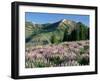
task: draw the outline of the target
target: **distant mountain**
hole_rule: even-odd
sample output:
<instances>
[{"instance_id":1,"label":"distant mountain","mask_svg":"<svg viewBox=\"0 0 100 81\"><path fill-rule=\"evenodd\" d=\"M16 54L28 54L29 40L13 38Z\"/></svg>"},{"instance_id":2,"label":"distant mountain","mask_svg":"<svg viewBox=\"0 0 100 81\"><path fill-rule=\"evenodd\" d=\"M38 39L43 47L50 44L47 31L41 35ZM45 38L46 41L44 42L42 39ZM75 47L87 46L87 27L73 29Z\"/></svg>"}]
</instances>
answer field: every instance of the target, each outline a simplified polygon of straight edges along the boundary
<instances>
[{"instance_id":1,"label":"distant mountain","mask_svg":"<svg viewBox=\"0 0 100 81\"><path fill-rule=\"evenodd\" d=\"M89 39L89 27L87 27L87 26L80 22L77 23L77 22L69 20L64 19L57 22L44 24L34 24L30 22L25 22L25 38L26 38L25 40L27 45L36 45L47 44L58 43L68 41L74 41L81 40L85 40Z\"/></svg>"}]
</instances>

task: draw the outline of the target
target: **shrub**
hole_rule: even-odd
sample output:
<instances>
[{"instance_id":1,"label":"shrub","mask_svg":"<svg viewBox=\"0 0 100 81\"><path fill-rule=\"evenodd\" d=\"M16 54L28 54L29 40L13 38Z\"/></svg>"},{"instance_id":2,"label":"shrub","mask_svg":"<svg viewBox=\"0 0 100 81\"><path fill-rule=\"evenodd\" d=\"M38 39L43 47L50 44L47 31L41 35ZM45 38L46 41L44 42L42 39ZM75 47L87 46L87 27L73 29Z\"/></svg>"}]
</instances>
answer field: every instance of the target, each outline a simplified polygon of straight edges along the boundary
<instances>
[{"instance_id":1,"label":"shrub","mask_svg":"<svg viewBox=\"0 0 100 81\"><path fill-rule=\"evenodd\" d=\"M80 54L84 54L85 52L84 48L81 48L80 50Z\"/></svg>"},{"instance_id":2,"label":"shrub","mask_svg":"<svg viewBox=\"0 0 100 81\"><path fill-rule=\"evenodd\" d=\"M85 45L84 48L84 50L88 50L89 49L89 45Z\"/></svg>"},{"instance_id":3,"label":"shrub","mask_svg":"<svg viewBox=\"0 0 100 81\"><path fill-rule=\"evenodd\" d=\"M79 60L78 63L81 65L88 65L89 63L89 55L87 54L83 54Z\"/></svg>"}]
</instances>

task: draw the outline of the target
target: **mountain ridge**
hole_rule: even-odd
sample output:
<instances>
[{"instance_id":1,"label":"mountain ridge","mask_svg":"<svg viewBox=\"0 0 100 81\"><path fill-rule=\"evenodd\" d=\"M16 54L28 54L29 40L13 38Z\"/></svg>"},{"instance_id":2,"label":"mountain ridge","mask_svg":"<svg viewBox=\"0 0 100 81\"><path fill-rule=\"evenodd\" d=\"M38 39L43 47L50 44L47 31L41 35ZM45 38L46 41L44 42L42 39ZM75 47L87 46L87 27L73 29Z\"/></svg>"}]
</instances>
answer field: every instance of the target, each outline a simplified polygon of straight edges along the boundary
<instances>
[{"instance_id":1,"label":"mountain ridge","mask_svg":"<svg viewBox=\"0 0 100 81\"><path fill-rule=\"evenodd\" d=\"M62 41L64 42L65 41L71 41L82 40L89 39L89 27L88 27L84 24L81 22L76 22L71 20L63 19L57 22L52 23L40 24L34 24L30 22L27 22L26 20L25 25L25 38L26 44L33 44L31 45L35 44L36 41L38 43L41 42L43 43L44 41L46 45L48 42L51 43L58 43Z\"/></svg>"}]
</instances>

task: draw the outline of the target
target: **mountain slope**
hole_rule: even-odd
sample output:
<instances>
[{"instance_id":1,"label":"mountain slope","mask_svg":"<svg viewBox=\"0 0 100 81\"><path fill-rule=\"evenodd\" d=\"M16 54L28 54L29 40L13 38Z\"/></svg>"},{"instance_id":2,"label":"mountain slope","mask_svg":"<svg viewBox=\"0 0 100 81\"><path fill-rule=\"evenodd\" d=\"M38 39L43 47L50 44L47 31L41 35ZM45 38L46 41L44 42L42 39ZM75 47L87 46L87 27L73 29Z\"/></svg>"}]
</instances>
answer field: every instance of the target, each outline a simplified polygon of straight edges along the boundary
<instances>
[{"instance_id":1,"label":"mountain slope","mask_svg":"<svg viewBox=\"0 0 100 81\"><path fill-rule=\"evenodd\" d=\"M66 41L74 41L81 40L85 40L89 39L89 28L82 23L80 22L77 23L74 21L64 19L62 20L61 20L57 22L53 23L41 24L35 24L27 22L26 21L25 28L25 35L26 39L24 40L26 40L26 44L29 45L42 45L47 44L58 43Z\"/></svg>"}]
</instances>

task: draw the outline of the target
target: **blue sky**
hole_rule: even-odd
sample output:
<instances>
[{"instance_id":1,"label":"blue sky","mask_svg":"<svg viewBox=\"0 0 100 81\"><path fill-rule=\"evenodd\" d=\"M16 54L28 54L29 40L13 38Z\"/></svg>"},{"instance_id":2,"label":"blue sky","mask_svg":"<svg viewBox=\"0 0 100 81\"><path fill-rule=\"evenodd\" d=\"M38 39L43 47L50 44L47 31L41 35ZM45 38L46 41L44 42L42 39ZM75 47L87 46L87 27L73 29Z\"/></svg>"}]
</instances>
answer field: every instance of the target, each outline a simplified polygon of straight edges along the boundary
<instances>
[{"instance_id":1,"label":"blue sky","mask_svg":"<svg viewBox=\"0 0 100 81\"><path fill-rule=\"evenodd\" d=\"M49 23L53 23L61 20L64 19L72 20L76 22L81 22L86 25L89 26L89 16L87 15L80 15L66 14L60 14L46 13L38 13L34 12L36 13L32 12L25 12L25 21L28 21L39 24Z\"/></svg>"}]
</instances>

